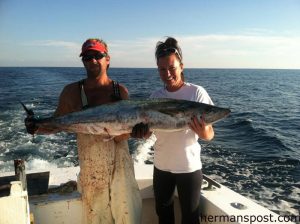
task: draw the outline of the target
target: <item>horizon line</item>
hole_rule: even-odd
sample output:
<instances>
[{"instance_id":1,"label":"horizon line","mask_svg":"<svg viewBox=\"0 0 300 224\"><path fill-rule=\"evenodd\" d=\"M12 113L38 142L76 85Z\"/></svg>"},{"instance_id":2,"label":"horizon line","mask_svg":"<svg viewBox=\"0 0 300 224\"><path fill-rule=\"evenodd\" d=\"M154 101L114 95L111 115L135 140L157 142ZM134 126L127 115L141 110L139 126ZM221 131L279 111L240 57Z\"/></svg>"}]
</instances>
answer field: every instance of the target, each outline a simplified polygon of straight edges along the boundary
<instances>
[{"instance_id":1,"label":"horizon line","mask_svg":"<svg viewBox=\"0 0 300 224\"><path fill-rule=\"evenodd\" d=\"M186 67L183 69L221 69L225 70L226 69L231 70L238 69L243 70L241 69L250 70L300 70L300 68L242 68L244 67L238 68L240 67L224 68L206 67L196 67L198 68L192 67ZM84 69L84 67L82 66L0 66L0 68L80 68ZM157 69L157 67L110 67L110 69Z\"/></svg>"}]
</instances>

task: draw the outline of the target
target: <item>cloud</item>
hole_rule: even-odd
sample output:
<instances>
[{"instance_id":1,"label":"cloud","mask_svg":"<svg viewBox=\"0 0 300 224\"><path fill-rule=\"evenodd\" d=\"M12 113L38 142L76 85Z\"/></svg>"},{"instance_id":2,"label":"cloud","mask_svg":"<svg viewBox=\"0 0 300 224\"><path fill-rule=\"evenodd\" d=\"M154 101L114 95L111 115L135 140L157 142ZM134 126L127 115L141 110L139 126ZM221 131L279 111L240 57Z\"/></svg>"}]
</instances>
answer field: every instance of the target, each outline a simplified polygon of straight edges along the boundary
<instances>
[{"instance_id":1,"label":"cloud","mask_svg":"<svg viewBox=\"0 0 300 224\"><path fill-rule=\"evenodd\" d=\"M109 52L111 56L111 60L112 66L117 67L155 67L155 63L154 52L156 41L154 38L140 38L140 39L125 41L127 40L116 40L108 42L109 48Z\"/></svg>"},{"instance_id":2,"label":"cloud","mask_svg":"<svg viewBox=\"0 0 300 224\"><path fill-rule=\"evenodd\" d=\"M235 63L234 67L261 68L300 68L300 42L300 37L281 36L249 35L203 35L205 36L185 37L181 37L182 47L186 55L187 63L192 67L204 67L208 64L215 67L225 67L223 68L232 67ZM214 65L208 61L219 61Z\"/></svg>"},{"instance_id":3,"label":"cloud","mask_svg":"<svg viewBox=\"0 0 300 224\"><path fill-rule=\"evenodd\" d=\"M178 40L183 52L184 66L189 68L273 68L300 69L300 35L296 36L296 32L285 32L281 35L277 35L263 30L254 30L251 32L245 32L241 34L216 34L196 35L192 36L182 35L175 36ZM60 40L39 40L18 45L18 55L13 57L0 58L3 65L7 64L12 65L19 61L21 65L34 65L34 61L39 65L46 65L70 66L82 66L79 56L82 43ZM152 37L150 38L139 38L128 40L124 39L120 40L108 40L109 52L111 56L111 67L156 67L156 63L154 54L157 41L165 40L165 37ZM8 46L13 46L10 44L2 44L4 49L8 55L15 51ZM10 61L6 58L14 58Z\"/></svg>"},{"instance_id":4,"label":"cloud","mask_svg":"<svg viewBox=\"0 0 300 224\"><path fill-rule=\"evenodd\" d=\"M180 36L176 37L178 40L183 52L185 67L201 68L201 67L224 68L300 68L300 36L280 36L270 35L271 32L264 33L256 31L256 34L248 34L230 35L218 34L191 36ZM156 42L162 38L146 38L132 41L120 40L110 42L112 59L115 61L115 66L128 67L155 67L155 61L154 54Z\"/></svg>"},{"instance_id":5,"label":"cloud","mask_svg":"<svg viewBox=\"0 0 300 224\"><path fill-rule=\"evenodd\" d=\"M62 41L58 40L44 40L40 41L36 41L28 43L23 44L26 46L47 47L58 47L68 49L76 49L76 50L80 49L81 45L75 42Z\"/></svg>"}]
</instances>

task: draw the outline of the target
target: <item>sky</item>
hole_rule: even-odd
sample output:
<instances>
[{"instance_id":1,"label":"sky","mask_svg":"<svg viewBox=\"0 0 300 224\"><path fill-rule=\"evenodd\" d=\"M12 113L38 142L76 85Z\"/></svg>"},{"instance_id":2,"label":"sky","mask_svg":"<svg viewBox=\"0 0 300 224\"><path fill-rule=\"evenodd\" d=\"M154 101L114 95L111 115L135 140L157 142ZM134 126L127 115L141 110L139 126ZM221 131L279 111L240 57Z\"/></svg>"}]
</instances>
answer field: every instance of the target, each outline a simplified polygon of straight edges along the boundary
<instances>
[{"instance_id":1,"label":"sky","mask_svg":"<svg viewBox=\"0 0 300 224\"><path fill-rule=\"evenodd\" d=\"M111 67L144 68L155 68L156 64L154 54L156 43L165 40L167 36L175 37L182 49L185 68L249 68L300 69L300 0L164 0L108 0L104 1L100 0L89 1L79 0L0 0L0 66L18 66L81 67L82 63L79 56L82 43L88 38L95 37L105 40L109 47L109 53L111 57Z\"/></svg>"}]
</instances>

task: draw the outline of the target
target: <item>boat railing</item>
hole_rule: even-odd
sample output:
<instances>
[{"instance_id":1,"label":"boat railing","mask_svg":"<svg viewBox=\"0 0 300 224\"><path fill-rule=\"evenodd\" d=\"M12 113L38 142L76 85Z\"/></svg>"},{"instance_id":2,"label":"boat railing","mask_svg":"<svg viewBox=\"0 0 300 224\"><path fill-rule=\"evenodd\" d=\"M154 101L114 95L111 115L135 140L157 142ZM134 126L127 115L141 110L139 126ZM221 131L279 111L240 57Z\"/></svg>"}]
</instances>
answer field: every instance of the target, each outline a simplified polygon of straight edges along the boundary
<instances>
[{"instance_id":1,"label":"boat railing","mask_svg":"<svg viewBox=\"0 0 300 224\"><path fill-rule=\"evenodd\" d=\"M216 188L221 188L221 185L212 179L205 175L203 175L203 179L207 182L207 186L202 188L202 190L211 191L216 190Z\"/></svg>"}]
</instances>

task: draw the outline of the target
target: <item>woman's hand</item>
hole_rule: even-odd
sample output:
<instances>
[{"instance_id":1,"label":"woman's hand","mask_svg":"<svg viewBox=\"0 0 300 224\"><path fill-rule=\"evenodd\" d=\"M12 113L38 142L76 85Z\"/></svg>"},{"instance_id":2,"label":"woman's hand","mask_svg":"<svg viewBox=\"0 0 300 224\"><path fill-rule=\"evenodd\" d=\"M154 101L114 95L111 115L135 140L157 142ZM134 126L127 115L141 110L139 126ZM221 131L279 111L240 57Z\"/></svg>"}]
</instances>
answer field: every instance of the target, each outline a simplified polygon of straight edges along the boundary
<instances>
[{"instance_id":1,"label":"woman's hand","mask_svg":"<svg viewBox=\"0 0 300 224\"><path fill-rule=\"evenodd\" d=\"M150 132L148 124L145 124L141 122L141 123L136 124L133 128L132 130L131 137L134 138L147 139L151 136L152 132Z\"/></svg>"},{"instance_id":2,"label":"woman's hand","mask_svg":"<svg viewBox=\"0 0 300 224\"><path fill-rule=\"evenodd\" d=\"M202 115L200 121L195 115L191 118L191 123L190 121L189 126L201 139L209 141L213 139L214 135L214 131L212 125L207 125L204 121L204 114L203 117Z\"/></svg>"}]
</instances>

